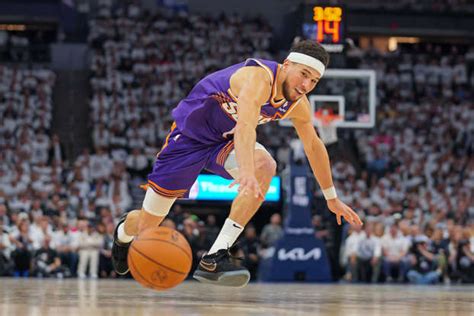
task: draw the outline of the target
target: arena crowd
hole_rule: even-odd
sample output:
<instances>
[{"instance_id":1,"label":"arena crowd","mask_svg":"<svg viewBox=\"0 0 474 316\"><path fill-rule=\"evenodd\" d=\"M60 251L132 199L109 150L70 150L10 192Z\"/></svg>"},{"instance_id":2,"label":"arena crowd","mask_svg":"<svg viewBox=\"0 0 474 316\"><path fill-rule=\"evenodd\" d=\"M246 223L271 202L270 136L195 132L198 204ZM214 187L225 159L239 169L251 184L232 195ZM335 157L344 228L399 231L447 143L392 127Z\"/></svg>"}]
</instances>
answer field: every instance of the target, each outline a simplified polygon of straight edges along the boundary
<instances>
[{"instance_id":1,"label":"arena crowd","mask_svg":"<svg viewBox=\"0 0 474 316\"><path fill-rule=\"evenodd\" d=\"M17 276L100 278L116 276L111 267L110 254L113 231L117 218L134 205L132 184L144 180L171 125L170 111L198 80L208 73L251 57L271 59L272 28L263 19L245 19L236 15L213 17L176 13L150 14L135 4L112 6L112 1L101 1L99 10L89 19L90 31L88 41L92 57L90 67L90 128L93 145L73 160L66 160L59 138L51 129L55 75L50 69L0 65L0 275ZM359 212L366 224L362 227L344 227L339 262L345 274L341 280L347 282L410 282L420 284L443 282L474 282L474 195L473 124L474 48L465 50L455 45L449 47L429 44L403 48L385 55L374 48L352 54L352 66L364 69L375 69L377 73L377 124L374 129L350 131L356 142L353 161L343 157L332 157L334 181L341 199ZM195 262L211 246L219 231L218 218L214 214L203 216L193 214L182 205L175 205L164 225L180 230L192 245ZM276 209L265 227L247 226L238 243L238 250L255 281L262 252L283 235L281 210ZM301 156L301 148L293 135L275 125L260 129L259 141L271 151L282 171ZM315 205L313 221L316 236L329 245L335 242L329 224Z\"/></svg>"}]
</instances>

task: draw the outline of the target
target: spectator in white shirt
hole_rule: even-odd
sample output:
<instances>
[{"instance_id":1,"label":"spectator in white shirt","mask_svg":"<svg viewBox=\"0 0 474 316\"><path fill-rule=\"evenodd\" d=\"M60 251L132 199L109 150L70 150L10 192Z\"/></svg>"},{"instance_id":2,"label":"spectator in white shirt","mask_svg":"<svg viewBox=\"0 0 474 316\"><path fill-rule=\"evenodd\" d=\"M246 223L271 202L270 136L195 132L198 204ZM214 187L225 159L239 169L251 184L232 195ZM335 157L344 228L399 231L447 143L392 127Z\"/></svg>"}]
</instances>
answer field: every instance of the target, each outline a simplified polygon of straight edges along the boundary
<instances>
[{"instance_id":1,"label":"spectator in white shirt","mask_svg":"<svg viewBox=\"0 0 474 316\"><path fill-rule=\"evenodd\" d=\"M408 252L407 242L402 238L401 233L399 233L397 224L390 225L389 233L384 235L382 239L383 265L383 271L386 278L387 282L391 282L393 279L393 271L395 270L397 274L399 282L402 282L408 267L406 265L404 259Z\"/></svg>"},{"instance_id":2,"label":"spectator in white shirt","mask_svg":"<svg viewBox=\"0 0 474 316\"><path fill-rule=\"evenodd\" d=\"M374 234L374 230L375 226L373 222L367 222L365 226L364 233L365 233L359 242L357 253L357 272L353 279L355 281L367 282L371 282L375 283L378 278L378 273L380 269L381 247L380 238Z\"/></svg>"},{"instance_id":3,"label":"spectator in white shirt","mask_svg":"<svg viewBox=\"0 0 474 316\"><path fill-rule=\"evenodd\" d=\"M89 274L92 279L96 279L98 276L99 254L100 247L102 246L103 239L101 235L96 231L93 225L89 223L85 220L81 220L78 225L80 230L79 235L78 250L79 248L79 261L77 273L79 278L83 279L86 278L86 270L89 266Z\"/></svg>"},{"instance_id":4,"label":"spectator in white shirt","mask_svg":"<svg viewBox=\"0 0 474 316\"><path fill-rule=\"evenodd\" d=\"M347 272L344 278L349 281L357 279L357 251L359 247L360 241L364 236L365 234L362 230L362 226L351 226L350 229L349 235L345 242L344 247L340 247L343 249L343 254L341 257L342 265L346 267Z\"/></svg>"},{"instance_id":5,"label":"spectator in white shirt","mask_svg":"<svg viewBox=\"0 0 474 316\"><path fill-rule=\"evenodd\" d=\"M56 250L60 258L62 263L68 267L71 272L75 275L77 270L77 266L79 257L77 252L79 243L79 233L77 232L71 231L68 224L64 223L57 231L52 234L52 240L51 247Z\"/></svg>"},{"instance_id":6,"label":"spectator in white shirt","mask_svg":"<svg viewBox=\"0 0 474 316\"><path fill-rule=\"evenodd\" d=\"M40 216L34 219L34 223L30 226L30 236L33 242L33 250L37 250L42 247L43 243L44 240L46 236L50 236L52 233L52 229L50 225L49 226L48 218L45 216Z\"/></svg>"},{"instance_id":7,"label":"spectator in white shirt","mask_svg":"<svg viewBox=\"0 0 474 316\"><path fill-rule=\"evenodd\" d=\"M96 154L91 155L89 164L91 177L94 179L102 178L106 178L111 175L112 167L113 163L108 154L100 147L96 149Z\"/></svg>"}]
</instances>

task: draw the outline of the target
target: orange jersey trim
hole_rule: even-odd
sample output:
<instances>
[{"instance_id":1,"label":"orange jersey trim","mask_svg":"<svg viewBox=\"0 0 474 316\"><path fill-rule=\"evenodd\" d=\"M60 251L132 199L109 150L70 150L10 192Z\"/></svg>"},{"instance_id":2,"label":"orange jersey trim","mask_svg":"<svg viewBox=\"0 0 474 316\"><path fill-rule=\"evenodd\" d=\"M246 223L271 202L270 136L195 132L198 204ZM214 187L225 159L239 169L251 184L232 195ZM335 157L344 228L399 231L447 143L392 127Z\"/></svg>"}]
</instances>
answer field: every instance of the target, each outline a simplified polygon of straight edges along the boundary
<instances>
[{"instance_id":1,"label":"orange jersey trim","mask_svg":"<svg viewBox=\"0 0 474 316\"><path fill-rule=\"evenodd\" d=\"M173 122L169 133L165 139L165 142L162 147L161 150L157 153L156 158L157 158L160 154L168 145L169 140L170 136L176 127L176 122Z\"/></svg>"},{"instance_id":2,"label":"orange jersey trim","mask_svg":"<svg viewBox=\"0 0 474 316\"><path fill-rule=\"evenodd\" d=\"M228 95L231 97L234 102L237 102L238 100L237 98L232 91L230 87L227 91Z\"/></svg>"},{"instance_id":3,"label":"orange jersey trim","mask_svg":"<svg viewBox=\"0 0 474 316\"><path fill-rule=\"evenodd\" d=\"M267 66L258 60L258 59L251 58L249 59L255 62L260 66L265 69L268 73L271 79L272 83L272 86L274 83L276 78L277 77L273 75L273 71Z\"/></svg>"},{"instance_id":4,"label":"orange jersey trim","mask_svg":"<svg viewBox=\"0 0 474 316\"><path fill-rule=\"evenodd\" d=\"M270 98L270 103L273 107L277 108L285 104L288 101L285 99L283 99L277 102L274 101L274 99L277 93L277 86L276 81L278 80L274 80L273 83L272 88L272 92ZM278 65L277 68L275 78L277 78L280 70L280 65Z\"/></svg>"},{"instance_id":5,"label":"orange jersey trim","mask_svg":"<svg viewBox=\"0 0 474 316\"><path fill-rule=\"evenodd\" d=\"M277 66L276 74L277 75L273 76L273 73L270 68L259 61L255 59L251 59L254 61L268 72L271 78L272 84L272 90L269 102L274 108L277 108L285 104L288 101L285 99L283 99L277 102L274 99L277 93L277 88L276 79L279 73L280 69L280 65ZM237 102L238 97L234 94L230 88L227 91L228 95L236 102Z\"/></svg>"},{"instance_id":6,"label":"orange jersey trim","mask_svg":"<svg viewBox=\"0 0 474 316\"><path fill-rule=\"evenodd\" d=\"M285 113L279 118L282 119L283 119L287 117L290 113L299 103L301 99L301 98L296 101L292 103Z\"/></svg>"},{"instance_id":7,"label":"orange jersey trim","mask_svg":"<svg viewBox=\"0 0 474 316\"><path fill-rule=\"evenodd\" d=\"M189 189L173 190L169 190L162 187L150 180L148 180L148 184L150 188L151 188L157 193L163 196L172 198L177 197L182 197L188 190Z\"/></svg>"},{"instance_id":8,"label":"orange jersey trim","mask_svg":"<svg viewBox=\"0 0 474 316\"><path fill-rule=\"evenodd\" d=\"M229 141L220 151L217 156L216 161L218 165L224 166L225 162L228 157L230 153L234 148L234 141Z\"/></svg>"}]
</instances>

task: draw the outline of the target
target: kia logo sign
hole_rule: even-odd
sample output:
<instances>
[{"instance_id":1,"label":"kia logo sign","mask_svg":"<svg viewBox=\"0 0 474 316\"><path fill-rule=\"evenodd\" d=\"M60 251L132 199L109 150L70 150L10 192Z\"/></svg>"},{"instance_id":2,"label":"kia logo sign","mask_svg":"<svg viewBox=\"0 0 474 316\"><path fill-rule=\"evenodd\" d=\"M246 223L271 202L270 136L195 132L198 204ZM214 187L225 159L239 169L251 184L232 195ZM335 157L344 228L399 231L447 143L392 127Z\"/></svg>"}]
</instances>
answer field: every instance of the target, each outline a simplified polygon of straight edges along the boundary
<instances>
[{"instance_id":1,"label":"kia logo sign","mask_svg":"<svg viewBox=\"0 0 474 316\"><path fill-rule=\"evenodd\" d=\"M320 259L321 257L321 249L319 248L314 248L307 252L305 252L304 248L294 248L288 251L283 248L278 251L278 259L281 261L288 261L286 260L295 261L306 261L311 259L315 260L315 261Z\"/></svg>"}]
</instances>

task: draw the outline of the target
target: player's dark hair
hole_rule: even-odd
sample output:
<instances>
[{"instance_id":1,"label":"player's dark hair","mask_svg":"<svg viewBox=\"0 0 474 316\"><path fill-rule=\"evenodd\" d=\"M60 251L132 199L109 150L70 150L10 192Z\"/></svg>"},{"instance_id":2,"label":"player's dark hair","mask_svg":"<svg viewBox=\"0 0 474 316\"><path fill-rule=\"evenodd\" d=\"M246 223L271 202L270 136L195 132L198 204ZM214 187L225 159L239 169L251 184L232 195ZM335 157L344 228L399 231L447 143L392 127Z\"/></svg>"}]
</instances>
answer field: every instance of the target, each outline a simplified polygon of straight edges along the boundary
<instances>
[{"instance_id":1,"label":"player's dark hair","mask_svg":"<svg viewBox=\"0 0 474 316\"><path fill-rule=\"evenodd\" d=\"M315 58L322 62L325 66L326 68L329 62L329 55L325 49L318 43L312 40L302 40L292 45L290 52L295 52L304 54Z\"/></svg>"}]
</instances>

